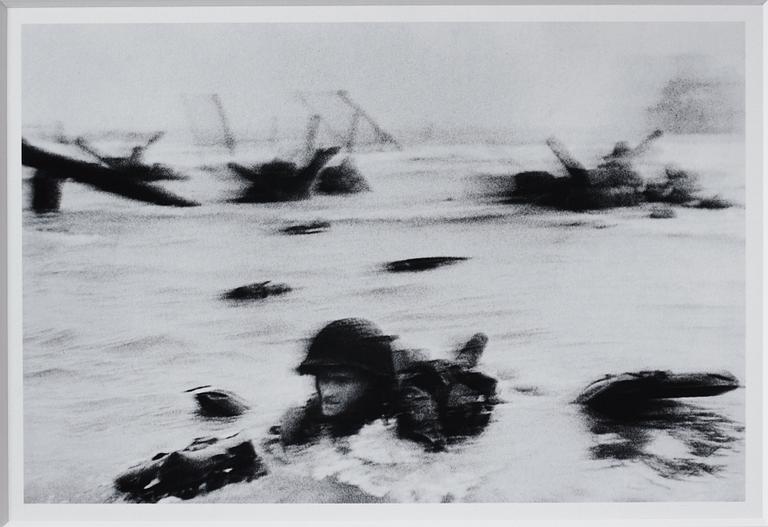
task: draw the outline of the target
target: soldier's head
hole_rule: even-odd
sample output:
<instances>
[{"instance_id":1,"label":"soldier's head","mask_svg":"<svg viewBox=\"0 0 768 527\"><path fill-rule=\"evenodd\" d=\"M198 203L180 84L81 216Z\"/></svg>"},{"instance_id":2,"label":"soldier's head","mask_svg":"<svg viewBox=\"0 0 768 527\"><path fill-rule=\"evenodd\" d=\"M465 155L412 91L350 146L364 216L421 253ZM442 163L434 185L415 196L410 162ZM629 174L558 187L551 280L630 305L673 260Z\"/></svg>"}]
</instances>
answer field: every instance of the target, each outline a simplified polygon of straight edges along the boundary
<instances>
[{"instance_id":1,"label":"soldier's head","mask_svg":"<svg viewBox=\"0 0 768 527\"><path fill-rule=\"evenodd\" d=\"M325 326L312 340L305 358L296 370L301 374L314 376L321 411L324 417L335 418L354 415L367 415L379 412L389 397L394 378L391 337L386 335L375 325L368 320L349 318L334 321Z\"/></svg>"}]
</instances>

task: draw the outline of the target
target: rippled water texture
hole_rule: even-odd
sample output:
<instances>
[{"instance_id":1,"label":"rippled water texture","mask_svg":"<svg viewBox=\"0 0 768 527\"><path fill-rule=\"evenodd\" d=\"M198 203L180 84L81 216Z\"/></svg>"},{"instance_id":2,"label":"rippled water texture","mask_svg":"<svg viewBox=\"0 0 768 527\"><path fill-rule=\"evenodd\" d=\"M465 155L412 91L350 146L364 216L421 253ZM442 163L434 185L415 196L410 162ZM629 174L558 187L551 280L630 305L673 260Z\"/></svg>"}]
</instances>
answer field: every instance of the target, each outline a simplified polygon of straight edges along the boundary
<instances>
[{"instance_id":1,"label":"rippled water texture","mask_svg":"<svg viewBox=\"0 0 768 527\"><path fill-rule=\"evenodd\" d=\"M642 170L653 176L668 160L700 173L703 187L737 203L735 208L714 211L679 208L675 219L649 220L649 207L576 214L494 203L482 197L492 176L527 169L558 170L544 145L427 147L402 152L359 154L355 160L375 191L350 197L318 197L306 202L272 205L238 205L223 203L235 186L224 170L194 168L223 160L221 153L193 153L159 143L151 154L191 174L191 181L167 183L169 189L206 203L193 209L167 209L121 200L72 183L65 183L61 214L38 216L24 211L24 411L25 499L29 502L98 502L115 500L110 482L121 470L158 452L185 447L194 437L241 429L259 439L287 406L303 402L313 387L293 372L309 336L327 321L348 315L371 318L406 344L429 349L437 357L479 330L490 337L481 368L500 379L503 400L485 434L442 454L427 454L408 442L396 440L389 424L375 422L343 446L323 443L288 454L288 463L266 456L271 475L253 482L230 485L194 501L560 501L741 500L744 496L744 390L660 408L627 423L589 414L570 403L584 385L605 373L647 369L686 371L728 370L743 380L745 337L745 246L743 142L731 137L669 137L660 142ZM194 400L184 390L204 383L231 390L251 402L251 412L237 420L204 420L195 413ZM264 280L288 283L293 292L245 305L224 302L218 297L229 288ZM387 274L380 267L387 261L422 256L459 256L471 259L429 272ZM277 231L288 224L312 220L330 221L330 231L289 237ZM606 145L573 147L585 161Z\"/></svg>"}]
</instances>

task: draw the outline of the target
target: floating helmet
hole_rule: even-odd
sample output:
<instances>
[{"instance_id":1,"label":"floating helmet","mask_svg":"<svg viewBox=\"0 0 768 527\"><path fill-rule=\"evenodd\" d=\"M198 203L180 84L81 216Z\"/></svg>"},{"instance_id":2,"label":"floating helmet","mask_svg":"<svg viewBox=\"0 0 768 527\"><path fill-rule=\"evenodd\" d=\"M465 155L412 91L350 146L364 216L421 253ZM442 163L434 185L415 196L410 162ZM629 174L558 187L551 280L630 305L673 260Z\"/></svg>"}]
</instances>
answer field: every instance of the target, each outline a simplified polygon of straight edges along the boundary
<instances>
[{"instance_id":1,"label":"floating helmet","mask_svg":"<svg viewBox=\"0 0 768 527\"><path fill-rule=\"evenodd\" d=\"M374 324L366 319L348 318L334 321L325 326L312 340L305 358L297 369L299 375L314 374L319 368L330 367L346 367L358 369L379 376L390 377L394 375L392 341L393 337L386 335Z\"/></svg>"}]
</instances>

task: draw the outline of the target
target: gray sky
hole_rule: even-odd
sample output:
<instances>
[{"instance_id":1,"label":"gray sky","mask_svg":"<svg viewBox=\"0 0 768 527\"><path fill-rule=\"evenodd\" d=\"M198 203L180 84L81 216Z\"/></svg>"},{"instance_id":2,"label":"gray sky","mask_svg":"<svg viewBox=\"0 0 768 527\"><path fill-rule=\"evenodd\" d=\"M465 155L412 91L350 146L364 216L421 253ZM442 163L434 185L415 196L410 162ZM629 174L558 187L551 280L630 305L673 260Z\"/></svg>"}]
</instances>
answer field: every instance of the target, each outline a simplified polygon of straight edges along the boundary
<instances>
[{"instance_id":1,"label":"gray sky","mask_svg":"<svg viewBox=\"0 0 768 527\"><path fill-rule=\"evenodd\" d=\"M275 117L285 126L304 122L306 113L293 96L294 91L345 89L385 126L394 129L419 127L432 122L436 127L529 128L557 130L587 124L625 131L641 128L642 109L652 104L662 85L674 72L674 56L695 54L706 58L707 67L735 76L743 86L744 35L741 23L475 23L267 24L25 25L23 32L23 117L25 125L63 122L68 131L111 128L173 129L187 126L180 93L219 93L235 129L265 133Z\"/></svg>"}]
</instances>

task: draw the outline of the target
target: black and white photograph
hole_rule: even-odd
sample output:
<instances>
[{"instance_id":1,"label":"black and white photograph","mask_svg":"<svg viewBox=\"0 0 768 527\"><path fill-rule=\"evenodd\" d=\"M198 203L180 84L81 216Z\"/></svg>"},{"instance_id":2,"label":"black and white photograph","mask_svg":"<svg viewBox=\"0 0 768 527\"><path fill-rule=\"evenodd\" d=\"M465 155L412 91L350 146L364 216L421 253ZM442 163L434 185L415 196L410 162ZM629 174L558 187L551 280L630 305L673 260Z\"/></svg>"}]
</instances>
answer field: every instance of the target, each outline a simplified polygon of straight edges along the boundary
<instances>
[{"instance_id":1,"label":"black and white photograph","mask_svg":"<svg viewBox=\"0 0 768 527\"><path fill-rule=\"evenodd\" d=\"M26 23L21 33L21 233L23 413L23 499L25 504L516 503L744 502L747 495L747 257L746 40L744 23L729 21L521 21L261 22L251 19L189 23Z\"/></svg>"}]
</instances>

